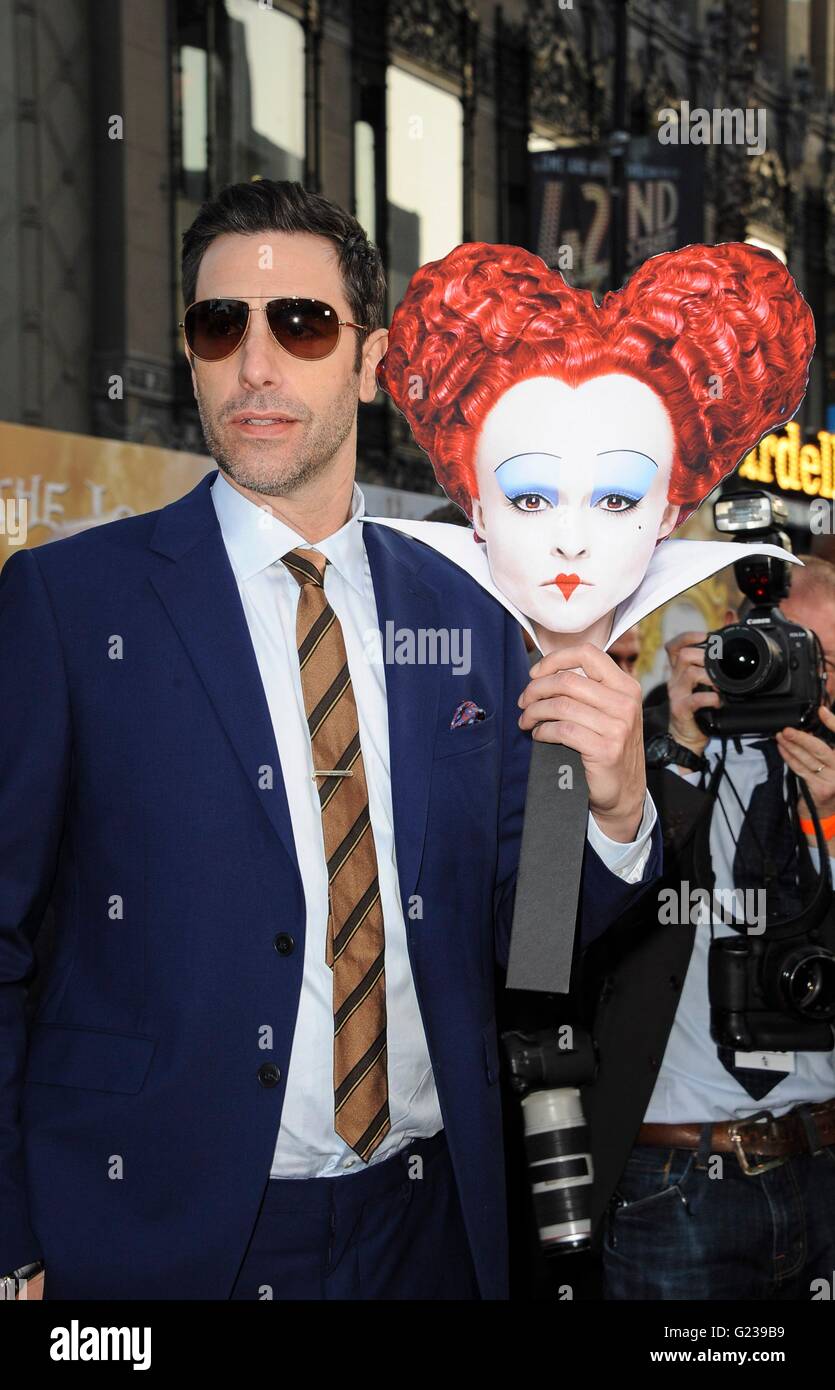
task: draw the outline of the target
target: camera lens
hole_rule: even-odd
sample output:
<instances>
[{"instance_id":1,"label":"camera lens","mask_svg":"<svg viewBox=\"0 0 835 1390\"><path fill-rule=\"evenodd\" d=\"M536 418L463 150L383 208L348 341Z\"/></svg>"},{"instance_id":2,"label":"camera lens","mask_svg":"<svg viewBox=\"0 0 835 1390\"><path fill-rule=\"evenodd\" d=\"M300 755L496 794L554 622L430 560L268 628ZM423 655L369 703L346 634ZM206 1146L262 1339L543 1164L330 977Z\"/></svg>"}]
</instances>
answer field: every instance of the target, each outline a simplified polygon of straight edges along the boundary
<instances>
[{"instance_id":1,"label":"camera lens","mask_svg":"<svg viewBox=\"0 0 835 1390\"><path fill-rule=\"evenodd\" d=\"M580 1089L565 1087L531 1092L522 1102L525 1136L525 1150L541 1247L546 1255L587 1249L591 1240L590 1199L593 1170L588 1127L583 1113Z\"/></svg>"},{"instance_id":2,"label":"camera lens","mask_svg":"<svg viewBox=\"0 0 835 1390\"><path fill-rule=\"evenodd\" d=\"M807 1017L822 1019L835 1019L835 956L827 950L806 944L791 952L783 962L780 978L783 995L789 1008Z\"/></svg>"},{"instance_id":3,"label":"camera lens","mask_svg":"<svg viewBox=\"0 0 835 1390\"><path fill-rule=\"evenodd\" d=\"M749 679L758 670L761 660L761 654L754 643L747 637L737 637L725 644L723 655L719 662L719 667L728 680L736 682Z\"/></svg>"},{"instance_id":4,"label":"camera lens","mask_svg":"<svg viewBox=\"0 0 835 1390\"><path fill-rule=\"evenodd\" d=\"M705 658L706 673L720 692L733 695L750 694L765 690L779 682L785 670L785 656L781 647L771 634L743 624L736 624L710 636L714 641L718 638L718 650L712 650L709 641Z\"/></svg>"}]
</instances>

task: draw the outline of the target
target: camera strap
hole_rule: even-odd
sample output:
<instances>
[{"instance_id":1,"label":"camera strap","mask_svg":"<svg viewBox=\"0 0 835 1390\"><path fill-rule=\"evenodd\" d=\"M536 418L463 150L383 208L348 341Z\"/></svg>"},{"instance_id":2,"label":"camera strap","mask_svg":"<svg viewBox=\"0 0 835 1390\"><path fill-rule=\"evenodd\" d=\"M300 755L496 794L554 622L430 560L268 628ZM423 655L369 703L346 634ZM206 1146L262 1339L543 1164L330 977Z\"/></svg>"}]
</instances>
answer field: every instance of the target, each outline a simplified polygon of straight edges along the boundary
<instances>
[{"instance_id":1,"label":"camera strap","mask_svg":"<svg viewBox=\"0 0 835 1390\"><path fill-rule=\"evenodd\" d=\"M580 753L564 746L533 740L532 744L506 982L507 989L563 994L569 993L588 818L588 786Z\"/></svg>"},{"instance_id":2,"label":"camera strap","mask_svg":"<svg viewBox=\"0 0 835 1390\"><path fill-rule=\"evenodd\" d=\"M720 755L705 788L706 794L705 805L694 826L692 837L692 862L693 882L697 887L707 889L712 896L715 883L715 878L710 851L710 831L714 810L718 802L719 786L724 775L727 752L727 740L723 739Z\"/></svg>"},{"instance_id":3,"label":"camera strap","mask_svg":"<svg viewBox=\"0 0 835 1390\"><path fill-rule=\"evenodd\" d=\"M795 915L775 925L780 932L789 935L800 934L820 924L830 911L833 901L833 893L828 848L814 802L804 781L788 770L789 811L801 853L808 850L804 834L799 828L797 785L811 811L820 862L816 878L815 890L808 904ZM712 895L715 884L710 848L710 831L714 809L719 805L719 788L726 771L727 740L723 739L721 754L706 787L707 801L705 810L696 823L693 834L692 861L693 884L701 888L706 888ZM835 935L835 920L832 929Z\"/></svg>"},{"instance_id":4,"label":"camera strap","mask_svg":"<svg viewBox=\"0 0 835 1390\"><path fill-rule=\"evenodd\" d=\"M805 836L800 829L797 807L798 799L797 792L798 786L811 814L819 857L818 881L815 893L809 905L794 918L779 924L781 930L798 934L820 925L831 911L833 900L832 878L828 844L825 838L816 806L805 781L790 771L788 776L789 784L792 789L791 803L794 823L796 824L799 841L806 845Z\"/></svg>"}]
</instances>

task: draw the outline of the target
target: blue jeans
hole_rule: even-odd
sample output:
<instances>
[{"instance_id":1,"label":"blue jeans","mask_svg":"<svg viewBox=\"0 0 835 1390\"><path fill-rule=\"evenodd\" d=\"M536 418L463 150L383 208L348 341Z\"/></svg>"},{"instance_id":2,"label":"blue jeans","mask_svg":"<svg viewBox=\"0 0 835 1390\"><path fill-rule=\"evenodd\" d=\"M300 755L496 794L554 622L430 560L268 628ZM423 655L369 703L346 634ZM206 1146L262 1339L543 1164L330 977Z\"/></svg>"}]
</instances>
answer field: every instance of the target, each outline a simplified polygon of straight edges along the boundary
<instances>
[{"instance_id":1,"label":"blue jeans","mask_svg":"<svg viewBox=\"0 0 835 1390\"><path fill-rule=\"evenodd\" d=\"M722 1177L711 1177L692 1150L639 1146L633 1149L609 1207L603 1242L604 1298L612 1300L810 1300L813 1279L826 1279L831 1293L835 1259L835 1145L818 1153L793 1156L763 1174L746 1176L734 1155L722 1153Z\"/></svg>"}]
</instances>

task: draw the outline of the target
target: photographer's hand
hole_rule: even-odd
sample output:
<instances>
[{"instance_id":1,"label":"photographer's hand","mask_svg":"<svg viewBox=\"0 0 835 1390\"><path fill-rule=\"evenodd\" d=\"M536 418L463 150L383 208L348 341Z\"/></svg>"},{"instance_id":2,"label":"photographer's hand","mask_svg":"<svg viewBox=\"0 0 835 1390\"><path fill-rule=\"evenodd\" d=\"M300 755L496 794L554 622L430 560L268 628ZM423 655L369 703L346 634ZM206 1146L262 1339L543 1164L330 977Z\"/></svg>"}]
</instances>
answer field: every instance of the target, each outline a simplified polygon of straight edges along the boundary
<instances>
[{"instance_id":1,"label":"photographer's hand","mask_svg":"<svg viewBox=\"0 0 835 1390\"><path fill-rule=\"evenodd\" d=\"M704 668L704 649L695 644L706 641L707 633L690 631L679 635L665 645L671 668L668 691L670 709L669 732L675 741L699 755L704 751L709 737L699 728L694 716L696 710L707 707L717 707L720 703L720 695L714 690L694 691L696 684L711 685Z\"/></svg>"},{"instance_id":2,"label":"photographer's hand","mask_svg":"<svg viewBox=\"0 0 835 1390\"><path fill-rule=\"evenodd\" d=\"M787 727L776 735L777 747L787 766L806 782L821 820L835 815L835 749L821 739L803 730ZM820 706L818 712L822 724L835 734L835 716L826 706ZM799 814L805 819L810 818L810 810L802 797L798 804ZM806 840L815 845L815 834L809 834Z\"/></svg>"}]
</instances>

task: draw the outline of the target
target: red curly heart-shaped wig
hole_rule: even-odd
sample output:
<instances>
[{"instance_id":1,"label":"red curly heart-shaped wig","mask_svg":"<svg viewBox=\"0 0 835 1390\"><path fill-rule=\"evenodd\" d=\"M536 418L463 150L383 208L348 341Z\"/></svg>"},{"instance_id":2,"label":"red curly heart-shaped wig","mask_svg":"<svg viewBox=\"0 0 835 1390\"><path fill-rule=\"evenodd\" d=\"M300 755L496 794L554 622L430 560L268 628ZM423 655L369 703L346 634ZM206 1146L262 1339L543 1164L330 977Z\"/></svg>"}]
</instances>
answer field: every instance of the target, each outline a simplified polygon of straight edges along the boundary
<instances>
[{"instance_id":1,"label":"red curly heart-shaped wig","mask_svg":"<svg viewBox=\"0 0 835 1390\"><path fill-rule=\"evenodd\" d=\"M627 373L653 389L662 398L672 421L676 443L668 499L681 507L679 525L770 429L791 419L804 396L815 339L813 314L784 264L770 252L745 244L695 245L655 256L638 268L621 291L607 293L598 308L590 291L572 288L539 257L515 246L467 243L416 270L393 316L387 352L377 368L377 380L405 416L417 443L427 452L445 493L470 516L477 489L474 461L478 435L486 414L507 389L528 377L553 376L574 387L603 373Z\"/></svg>"}]
</instances>

